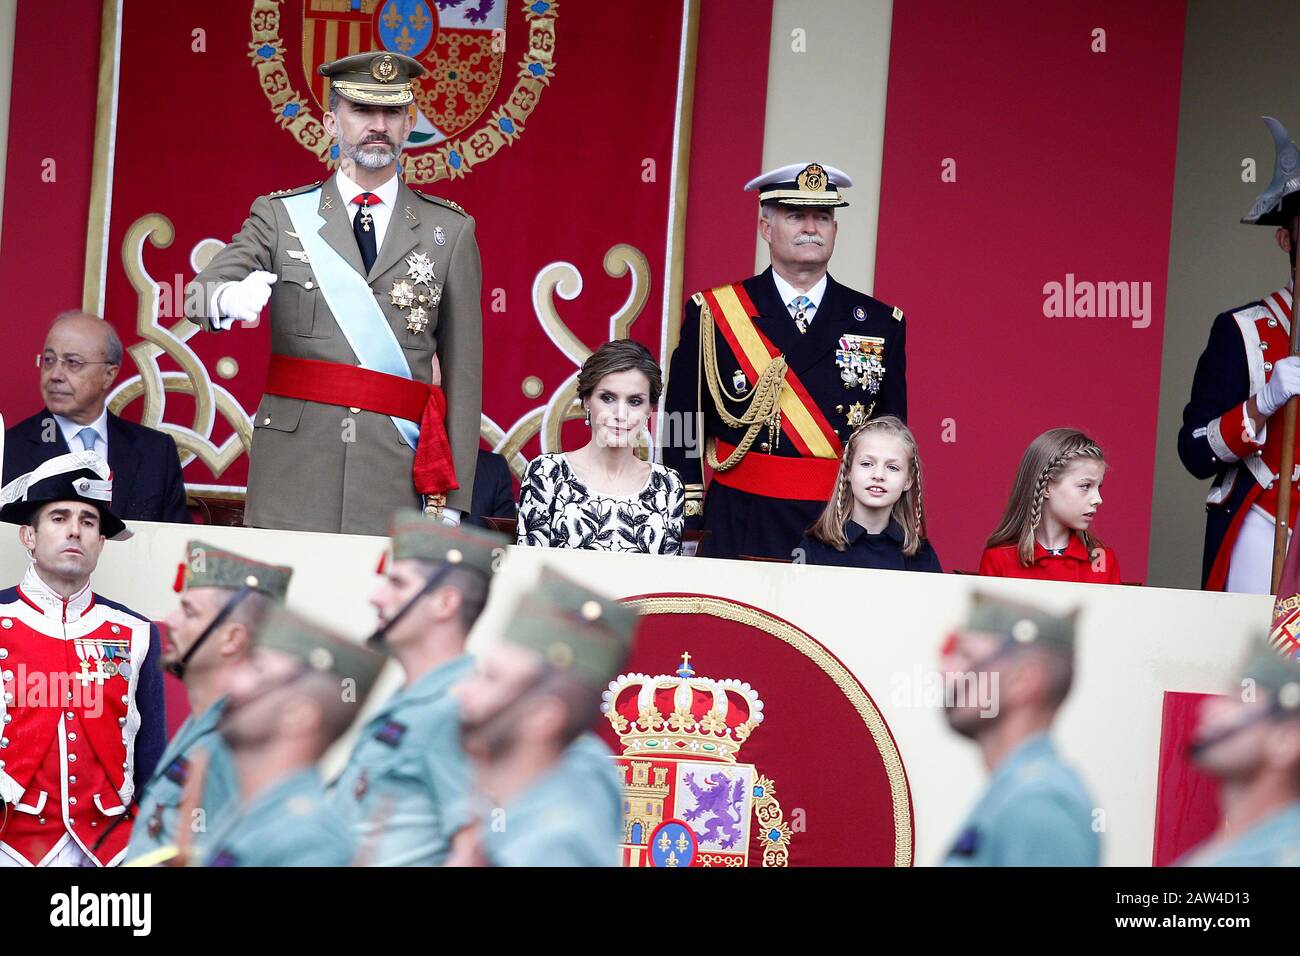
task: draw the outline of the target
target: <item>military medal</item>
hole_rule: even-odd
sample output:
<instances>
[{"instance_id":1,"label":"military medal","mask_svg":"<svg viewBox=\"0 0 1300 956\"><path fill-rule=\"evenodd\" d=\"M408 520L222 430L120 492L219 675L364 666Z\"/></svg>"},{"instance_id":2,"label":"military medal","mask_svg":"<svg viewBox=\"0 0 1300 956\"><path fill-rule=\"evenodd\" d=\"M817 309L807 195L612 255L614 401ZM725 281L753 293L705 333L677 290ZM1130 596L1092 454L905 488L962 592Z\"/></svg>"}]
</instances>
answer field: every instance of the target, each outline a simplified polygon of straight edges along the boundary
<instances>
[{"instance_id":1,"label":"military medal","mask_svg":"<svg viewBox=\"0 0 1300 956\"><path fill-rule=\"evenodd\" d=\"M407 275L416 284L429 284L436 280L434 269L435 264L426 253L412 252L405 259L408 269Z\"/></svg>"},{"instance_id":2,"label":"military medal","mask_svg":"<svg viewBox=\"0 0 1300 956\"><path fill-rule=\"evenodd\" d=\"M404 280L396 280L390 292L390 298L392 303L400 308L409 308L413 305L415 298L415 292L410 283Z\"/></svg>"},{"instance_id":3,"label":"military medal","mask_svg":"<svg viewBox=\"0 0 1300 956\"><path fill-rule=\"evenodd\" d=\"M742 370L738 369L733 373L733 390L738 394L743 395L748 389L748 384L747 379Z\"/></svg>"},{"instance_id":4,"label":"military medal","mask_svg":"<svg viewBox=\"0 0 1300 956\"><path fill-rule=\"evenodd\" d=\"M866 422L867 418L867 412L863 405L859 402L854 402L849 408L847 416L847 424L853 428L857 428Z\"/></svg>"},{"instance_id":5,"label":"military medal","mask_svg":"<svg viewBox=\"0 0 1300 956\"><path fill-rule=\"evenodd\" d=\"M883 361L884 339L880 337L845 335L839 339L839 347L836 352L836 361L845 388L859 387L873 395L878 394L885 371Z\"/></svg>"},{"instance_id":6,"label":"military medal","mask_svg":"<svg viewBox=\"0 0 1300 956\"><path fill-rule=\"evenodd\" d=\"M435 263L426 253L413 252L406 257L407 273L406 277L395 281L390 291L390 301L400 309L407 309L407 331L416 334L423 333L429 321L429 310L438 307L442 292L442 284L436 282Z\"/></svg>"}]
</instances>

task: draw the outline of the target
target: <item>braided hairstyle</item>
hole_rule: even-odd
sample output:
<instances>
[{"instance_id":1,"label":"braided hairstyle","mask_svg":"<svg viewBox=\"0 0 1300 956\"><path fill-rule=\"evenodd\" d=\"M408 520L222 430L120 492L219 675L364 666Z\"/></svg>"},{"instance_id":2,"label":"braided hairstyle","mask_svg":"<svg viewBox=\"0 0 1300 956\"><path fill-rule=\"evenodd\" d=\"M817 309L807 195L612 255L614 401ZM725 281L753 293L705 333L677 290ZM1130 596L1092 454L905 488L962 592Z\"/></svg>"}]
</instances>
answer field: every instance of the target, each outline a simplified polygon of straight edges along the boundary
<instances>
[{"instance_id":1,"label":"braided hairstyle","mask_svg":"<svg viewBox=\"0 0 1300 956\"><path fill-rule=\"evenodd\" d=\"M897 416L881 416L858 426L846 442L836 478L833 494L819 518L807 531L810 536L840 551L848 549L843 526L852 514L853 500L850 479L858 440L869 432L888 434L899 439L907 450L911 485L894 504L891 510L891 518L898 521L904 533L902 553L910 558L917 553L925 536L925 520L923 503L921 466L915 437L909 428Z\"/></svg>"},{"instance_id":2,"label":"braided hairstyle","mask_svg":"<svg viewBox=\"0 0 1300 956\"><path fill-rule=\"evenodd\" d=\"M1085 458L1105 463L1101 447L1077 428L1053 428L1043 433L1033 440L1022 457L1002 519L986 542L987 548L1015 544L1021 564L1027 568L1033 561L1036 528L1041 524L1044 498L1050 483L1059 477L1074 459ZM1086 531L1077 532L1090 555L1103 544L1096 536Z\"/></svg>"}]
</instances>

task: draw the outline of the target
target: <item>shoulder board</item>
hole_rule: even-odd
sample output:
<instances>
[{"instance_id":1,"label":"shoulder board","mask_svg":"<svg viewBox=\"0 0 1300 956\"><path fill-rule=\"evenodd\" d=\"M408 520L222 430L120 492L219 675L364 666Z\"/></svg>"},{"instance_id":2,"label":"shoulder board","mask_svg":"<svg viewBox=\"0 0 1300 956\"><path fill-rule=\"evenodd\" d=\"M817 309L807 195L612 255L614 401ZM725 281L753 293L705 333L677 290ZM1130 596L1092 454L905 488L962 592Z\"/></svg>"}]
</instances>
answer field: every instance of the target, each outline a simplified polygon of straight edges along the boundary
<instances>
[{"instance_id":1,"label":"shoulder board","mask_svg":"<svg viewBox=\"0 0 1300 956\"><path fill-rule=\"evenodd\" d=\"M692 295L692 300L696 305L701 306L705 305L704 292L698 292Z\"/></svg>"},{"instance_id":2,"label":"shoulder board","mask_svg":"<svg viewBox=\"0 0 1300 956\"><path fill-rule=\"evenodd\" d=\"M455 202L450 200L428 194L421 191L412 189L411 191L420 198L431 203L443 206L461 214L467 216L469 215L464 208Z\"/></svg>"},{"instance_id":3,"label":"shoulder board","mask_svg":"<svg viewBox=\"0 0 1300 956\"><path fill-rule=\"evenodd\" d=\"M273 191L268 194L268 198L276 198L289 195L294 195L313 190L321 186L322 182L318 181L310 184L298 187Z\"/></svg>"}]
</instances>

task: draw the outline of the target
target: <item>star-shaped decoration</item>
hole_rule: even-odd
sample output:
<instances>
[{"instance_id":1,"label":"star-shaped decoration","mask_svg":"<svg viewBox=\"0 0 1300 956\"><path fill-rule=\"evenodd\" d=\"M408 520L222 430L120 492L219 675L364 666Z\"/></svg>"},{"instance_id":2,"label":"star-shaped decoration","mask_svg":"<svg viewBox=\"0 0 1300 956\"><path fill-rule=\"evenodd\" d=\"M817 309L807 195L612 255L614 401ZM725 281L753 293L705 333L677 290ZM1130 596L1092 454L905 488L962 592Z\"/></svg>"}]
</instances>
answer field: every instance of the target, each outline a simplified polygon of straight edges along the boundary
<instances>
[{"instance_id":1,"label":"star-shaped decoration","mask_svg":"<svg viewBox=\"0 0 1300 956\"><path fill-rule=\"evenodd\" d=\"M405 259L408 269L407 275L417 284L429 284L435 281L434 262L430 260L427 254L419 252L412 252Z\"/></svg>"},{"instance_id":2,"label":"star-shaped decoration","mask_svg":"<svg viewBox=\"0 0 1300 956\"><path fill-rule=\"evenodd\" d=\"M411 308L408 314L407 330L413 333L419 333L423 332L428 322L426 310L420 306L416 306Z\"/></svg>"},{"instance_id":3,"label":"star-shaped decoration","mask_svg":"<svg viewBox=\"0 0 1300 956\"><path fill-rule=\"evenodd\" d=\"M866 419L864 404L855 401L849 408L847 419L848 426L855 428L865 423Z\"/></svg>"},{"instance_id":4,"label":"star-shaped decoration","mask_svg":"<svg viewBox=\"0 0 1300 956\"><path fill-rule=\"evenodd\" d=\"M401 308L409 308L414 303L415 297L415 291L411 284L405 280L401 279L394 282L390 294L391 303Z\"/></svg>"}]
</instances>

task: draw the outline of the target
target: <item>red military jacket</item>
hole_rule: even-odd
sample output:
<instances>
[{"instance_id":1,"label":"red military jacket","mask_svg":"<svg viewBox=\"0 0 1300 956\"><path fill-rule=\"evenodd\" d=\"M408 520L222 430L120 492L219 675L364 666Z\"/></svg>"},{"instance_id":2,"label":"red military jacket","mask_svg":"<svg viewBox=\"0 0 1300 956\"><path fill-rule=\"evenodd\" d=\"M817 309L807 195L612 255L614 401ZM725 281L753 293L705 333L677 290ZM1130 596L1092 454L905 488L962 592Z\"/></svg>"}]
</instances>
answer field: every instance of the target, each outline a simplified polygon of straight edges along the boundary
<instances>
[{"instance_id":1,"label":"red military jacket","mask_svg":"<svg viewBox=\"0 0 1300 956\"><path fill-rule=\"evenodd\" d=\"M1226 582L1232 550L1243 519L1252 507L1258 507L1275 519L1277 510L1283 430L1278 416L1275 427L1271 419L1257 435L1245 411L1249 397L1257 394L1271 377L1274 364L1289 354L1289 337L1293 295L1287 287L1270 294L1258 303L1232 312L1231 319L1239 331L1249 383L1244 399L1193 433L1194 438L1202 436L1216 460L1225 465L1237 464L1254 480L1240 502L1219 546L1206 583L1207 590L1222 590ZM1211 489L1207 502L1212 505L1227 501L1240 474L1240 470L1231 472ZM1293 522L1300 503L1300 496L1293 493L1290 511Z\"/></svg>"},{"instance_id":2,"label":"red military jacket","mask_svg":"<svg viewBox=\"0 0 1300 956\"><path fill-rule=\"evenodd\" d=\"M98 850L93 849L115 818L123 814L133 795L133 744L142 720L134 696L150 646L150 622L94 595L88 586L67 601L46 586L32 567L18 587L0 593L0 672L4 689L0 704L0 795L11 809L0 837L0 852L19 864L37 866L50 862L71 840L99 865L112 865L124 854L131 827L123 823Z\"/></svg>"}]
</instances>

